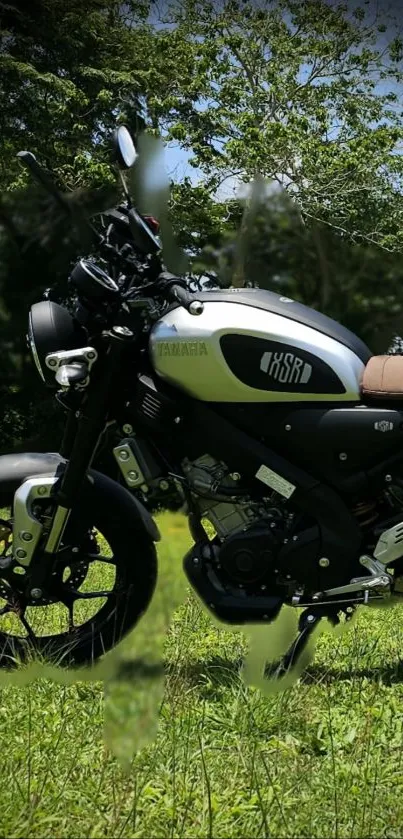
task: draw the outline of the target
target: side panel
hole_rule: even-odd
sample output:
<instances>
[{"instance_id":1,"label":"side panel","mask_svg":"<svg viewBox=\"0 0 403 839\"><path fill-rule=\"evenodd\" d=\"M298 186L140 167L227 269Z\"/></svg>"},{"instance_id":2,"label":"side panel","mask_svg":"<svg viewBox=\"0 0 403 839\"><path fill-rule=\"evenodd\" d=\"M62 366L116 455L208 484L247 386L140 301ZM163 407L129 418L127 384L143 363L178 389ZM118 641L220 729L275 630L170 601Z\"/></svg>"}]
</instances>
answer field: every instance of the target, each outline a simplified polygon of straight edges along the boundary
<instances>
[{"instance_id":1,"label":"side panel","mask_svg":"<svg viewBox=\"0 0 403 839\"><path fill-rule=\"evenodd\" d=\"M363 477L365 485L365 492L369 492L366 471L380 465L392 456L403 457L403 412L392 408L373 408L362 405L360 406L318 408L307 406L303 408L284 410L281 420L276 423L269 415L273 409L268 408L267 421L265 434L261 420L256 423L255 435L261 434L275 450L289 458L302 468L309 468L310 472L324 480L330 485L352 487ZM384 475L389 470L385 467Z\"/></svg>"},{"instance_id":2,"label":"side panel","mask_svg":"<svg viewBox=\"0 0 403 839\"><path fill-rule=\"evenodd\" d=\"M153 328L150 338L150 354L152 363L158 375L194 398L208 402L272 402L337 401L356 402L360 400L360 379L365 365L354 352L337 341L306 325L277 314L248 306L224 302L205 302L203 314L194 316L181 307L171 310Z\"/></svg>"}]
</instances>

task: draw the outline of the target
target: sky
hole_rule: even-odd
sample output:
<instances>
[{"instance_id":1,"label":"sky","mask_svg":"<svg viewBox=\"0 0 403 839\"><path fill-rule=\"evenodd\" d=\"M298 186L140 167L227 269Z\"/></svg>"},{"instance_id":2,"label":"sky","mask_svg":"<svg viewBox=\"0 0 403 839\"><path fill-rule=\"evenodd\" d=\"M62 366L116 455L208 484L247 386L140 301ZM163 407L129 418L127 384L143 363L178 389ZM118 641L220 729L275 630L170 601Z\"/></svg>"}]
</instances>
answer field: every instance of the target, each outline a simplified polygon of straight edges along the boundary
<instances>
[{"instance_id":1,"label":"sky","mask_svg":"<svg viewBox=\"0 0 403 839\"><path fill-rule=\"evenodd\" d=\"M165 163L168 173L173 180L178 181L183 180L186 175L195 183L200 179L200 172L189 165L189 159L193 156L190 154L177 143L165 144Z\"/></svg>"}]
</instances>

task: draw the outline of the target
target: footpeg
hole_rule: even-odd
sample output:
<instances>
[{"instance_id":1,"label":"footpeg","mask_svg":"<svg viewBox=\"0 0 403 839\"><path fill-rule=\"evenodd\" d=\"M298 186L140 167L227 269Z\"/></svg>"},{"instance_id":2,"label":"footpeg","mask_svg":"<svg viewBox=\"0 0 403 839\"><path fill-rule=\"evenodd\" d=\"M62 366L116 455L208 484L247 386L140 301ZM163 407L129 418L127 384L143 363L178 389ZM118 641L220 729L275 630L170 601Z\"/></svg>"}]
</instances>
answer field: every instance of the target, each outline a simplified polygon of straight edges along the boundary
<instances>
[{"instance_id":1,"label":"footpeg","mask_svg":"<svg viewBox=\"0 0 403 839\"><path fill-rule=\"evenodd\" d=\"M388 575L384 574L384 575L355 578L347 585L325 590L322 594L327 597L333 597L357 592L374 591L386 594L390 593L392 578Z\"/></svg>"},{"instance_id":2,"label":"footpeg","mask_svg":"<svg viewBox=\"0 0 403 839\"><path fill-rule=\"evenodd\" d=\"M362 556L359 561L363 566L368 568L372 573L367 576L352 579L349 584L342 586L326 590L320 596L333 597L362 592L367 593L367 599L371 591L386 596L391 593L392 577L385 572L383 563L368 556Z\"/></svg>"},{"instance_id":3,"label":"footpeg","mask_svg":"<svg viewBox=\"0 0 403 839\"><path fill-rule=\"evenodd\" d=\"M374 590L385 593L390 592L391 584L392 580L389 575L381 575L381 576L373 578L363 584L363 590Z\"/></svg>"}]
</instances>

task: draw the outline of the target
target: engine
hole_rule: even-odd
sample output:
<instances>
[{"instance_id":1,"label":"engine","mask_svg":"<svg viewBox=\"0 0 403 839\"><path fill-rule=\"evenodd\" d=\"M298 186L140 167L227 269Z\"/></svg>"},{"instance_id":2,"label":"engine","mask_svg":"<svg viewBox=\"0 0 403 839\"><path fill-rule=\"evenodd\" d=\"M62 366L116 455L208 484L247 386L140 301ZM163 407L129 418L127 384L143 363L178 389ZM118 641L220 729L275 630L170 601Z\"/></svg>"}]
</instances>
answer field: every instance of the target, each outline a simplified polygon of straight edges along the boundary
<instances>
[{"instance_id":1,"label":"engine","mask_svg":"<svg viewBox=\"0 0 403 839\"><path fill-rule=\"evenodd\" d=\"M230 473L224 463L217 462L214 458L207 454L192 463L186 460L182 465L185 474L201 517L207 519L211 524L219 538L223 540L236 532L244 530L260 520L266 514L263 506L249 501L239 490L239 482L240 476L236 473Z\"/></svg>"},{"instance_id":2,"label":"engine","mask_svg":"<svg viewBox=\"0 0 403 839\"><path fill-rule=\"evenodd\" d=\"M366 564L360 564L358 554L356 564L344 568L341 556L337 565L321 558L321 538L318 523L292 509L274 493L257 501L248 496L237 473L230 473L226 465L206 454L193 462L186 461L182 464L194 503L202 520L206 518L210 525L207 529L210 541L203 556L222 588L227 591L241 590L250 595L280 594L289 598L295 594L308 596L313 593L349 583L351 578L364 576ZM395 486L393 493L389 491L383 502L362 502L353 509L362 530L362 552L370 557L388 554L395 569L395 593L402 595L403 590L402 521L403 488L398 494ZM393 507L396 514L391 518ZM212 539L211 528L215 534Z\"/></svg>"},{"instance_id":3,"label":"engine","mask_svg":"<svg viewBox=\"0 0 403 839\"><path fill-rule=\"evenodd\" d=\"M269 497L258 502L252 500L239 488L240 476L236 473L230 473L224 463L217 461L207 454L192 463L184 461L182 466L192 493L192 497L201 519L209 522L209 537L213 529L215 536L212 541L216 570L223 577L223 581L240 588L255 588L258 583L263 591L269 582L273 583L273 577L279 574L277 558L287 539L285 534L292 528L294 517L283 508L274 506Z\"/></svg>"}]
</instances>

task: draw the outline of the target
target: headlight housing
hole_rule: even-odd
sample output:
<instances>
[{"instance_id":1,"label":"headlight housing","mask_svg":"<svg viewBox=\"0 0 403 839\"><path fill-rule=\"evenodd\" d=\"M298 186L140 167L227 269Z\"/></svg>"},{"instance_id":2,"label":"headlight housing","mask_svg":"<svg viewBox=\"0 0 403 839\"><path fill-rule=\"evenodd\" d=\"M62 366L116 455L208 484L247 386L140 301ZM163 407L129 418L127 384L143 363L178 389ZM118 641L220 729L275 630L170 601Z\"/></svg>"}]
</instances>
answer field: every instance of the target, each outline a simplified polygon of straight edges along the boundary
<instances>
[{"instance_id":1,"label":"headlight housing","mask_svg":"<svg viewBox=\"0 0 403 839\"><path fill-rule=\"evenodd\" d=\"M49 353L64 350L74 349L85 346L88 342L86 330L78 322L64 307L52 301L47 300L35 304L30 308L28 323L28 342L37 371L47 386L58 388L54 374L45 364L45 358Z\"/></svg>"}]
</instances>

